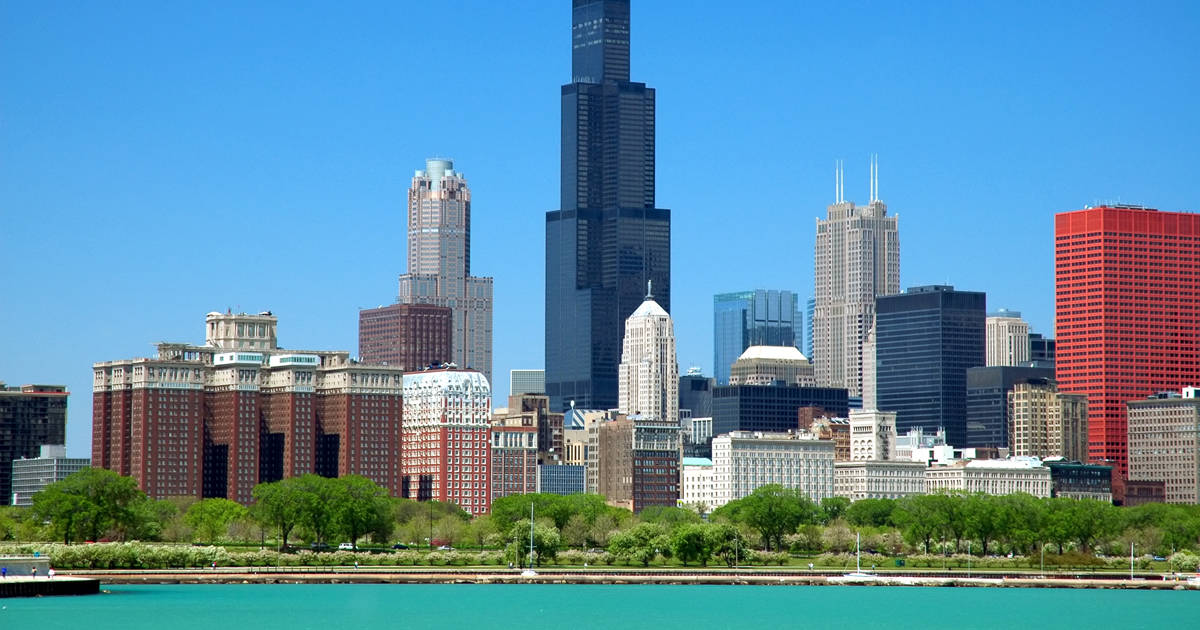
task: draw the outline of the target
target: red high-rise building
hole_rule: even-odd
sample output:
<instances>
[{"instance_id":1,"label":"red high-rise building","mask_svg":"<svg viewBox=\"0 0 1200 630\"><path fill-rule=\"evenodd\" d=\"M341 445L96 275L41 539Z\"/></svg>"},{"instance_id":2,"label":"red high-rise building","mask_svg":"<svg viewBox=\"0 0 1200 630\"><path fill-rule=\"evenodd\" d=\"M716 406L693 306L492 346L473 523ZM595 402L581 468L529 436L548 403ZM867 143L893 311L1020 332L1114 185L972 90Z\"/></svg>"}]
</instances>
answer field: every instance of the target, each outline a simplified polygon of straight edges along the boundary
<instances>
[{"instance_id":1,"label":"red high-rise building","mask_svg":"<svg viewBox=\"0 0 1200 630\"><path fill-rule=\"evenodd\" d=\"M384 307L360 310L359 329L359 355L362 362L374 364L383 364L405 370L416 370L452 361L451 333L452 327L452 308L429 304L395 304Z\"/></svg>"},{"instance_id":2,"label":"red high-rise building","mask_svg":"<svg viewBox=\"0 0 1200 630\"><path fill-rule=\"evenodd\" d=\"M1200 384L1200 215L1128 206L1104 206L1057 214L1055 224L1057 376L1060 391L1089 395L1089 456L1092 461L1113 460L1124 477L1127 470L1127 435L1126 402L1156 392Z\"/></svg>"},{"instance_id":3,"label":"red high-rise building","mask_svg":"<svg viewBox=\"0 0 1200 630\"><path fill-rule=\"evenodd\" d=\"M353 361L346 351L283 350L276 344L276 318L268 312L258 315L209 313L206 319L206 343L202 346L162 343L155 358L102 362L94 365L93 425L93 465L135 477L141 489L154 498L178 496L221 497L249 504L255 484L312 473L332 478L352 474L366 476L397 495L400 489L401 429L403 370L398 367L373 366Z\"/></svg>"}]
</instances>

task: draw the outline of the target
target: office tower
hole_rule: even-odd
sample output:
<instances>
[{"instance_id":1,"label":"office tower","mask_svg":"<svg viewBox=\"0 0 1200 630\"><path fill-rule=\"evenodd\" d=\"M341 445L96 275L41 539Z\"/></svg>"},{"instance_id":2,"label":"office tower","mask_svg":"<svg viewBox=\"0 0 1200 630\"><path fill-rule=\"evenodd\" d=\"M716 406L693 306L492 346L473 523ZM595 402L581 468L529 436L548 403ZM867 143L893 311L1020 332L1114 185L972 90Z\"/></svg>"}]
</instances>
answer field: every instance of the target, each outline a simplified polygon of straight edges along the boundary
<instances>
[{"instance_id":1,"label":"office tower","mask_svg":"<svg viewBox=\"0 0 1200 630\"><path fill-rule=\"evenodd\" d=\"M797 489L815 502L833 496L834 474L834 442L818 439L806 432L773 433L742 431L736 431L713 438L713 497L711 505L714 509L747 496L759 487L770 484L777 484L789 489Z\"/></svg>"},{"instance_id":2,"label":"office tower","mask_svg":"<svg viewBox=\"0 0 1200 630\"><path fill-rule=\"evenodd\" d=\"M802 407L819 407L834 416L846 417L849 409L846 389L839 388L807 387L770 385L729 385L715 387L713 395L713 435L739 431L782 432L798 429L808 430L809 426L800 426L798 413Z\"/></svg>"},{"instance_id":3,"label":"office tower","mask_svg":"<svg viewBox=\"0 0 1200 630\"><path fill-rule=\"evenodd\" d=\"M547 494L570 495L584 493L585 466L561 464L557 465L544 465L537 466L537 492Z\"/></svg>"},{"instance_id":4,"label":"office tower","mask_svg":"<svg viewBox=\"0 0 1200 630\"><path fill-rule=\"evenodd\" d=\"M961 446L966 440L966 399L967 369L984 365L986 295L981 292L956 291L952 286L935 285L909 288L904 294L879 297L876 306L875 324L876 382L878 408L897 412L897 430L902 434L918 426L930 433L944 427L949 445Z\"/></svg>"},{"instance_id":5,"label":"office tower","mask_svg":"<svg viewBox=\"0 0 1200 630\"><path fill-rule=\"evenodd\" d=\"M403 374L403 401L401 479L401 496L409 499L452 502L473 515L486 513L490 507L489 474L490 442L490 384L481 371L446 368Z\"/></svg>"},{"instance_id":6,"label":"office tower","mask_svg":"<svg viewBox=\"0 0 1200 630\"><path fill-rule=\"evenodd\" d=\"M1009 421L1008 445L1010 456L1027 456L1042 459L1055 457L1078 461L1087 458L1087 396L1060 393L1052 380L1028 379L1016 383L1008 393Z\"/></svg>"},{"instance_id":7,"label":"office tower","mask_svg":"<svg viewBox=\"0 0 1200 630\"><path fill-rule=\"evenodd\" d=\"M536 369L514 369L510 371L510 383L509 396L515 396L523 394L545 394L545 374L544 370Z\"/></svg>"},{"instance_id":8,"label":"office tower","mask_svg":"<svg viewBox=\"0 0 1200 630\"><path fill-rule=\"evenodd\" d=\"M670 210L655 208L655 90L629 80L629 0L574 0L572 30L572 82L562 87L560 208L546 215L545 352L546 388L554 410L565 410L573 400L580 409L609 409L618 406L617 368L620 361L625 321L640 305L649 281L663 310L670 313Z\"/></svg>"},{"instance_id":9,"label":"office tower","mask_svg":"<svg viewBox=\"0 0 1200 630\"><path fill-rule=\"evenodd\" d=\"M537 492L538 467L538 431L536 426L509 426L493 424L491 428L490 463L490 497L493 502L499 498L519 494L528 494Z\"/></svg>"},{"instance_id":10,"label":"office tower","mask_svg":"<svg viewBox=\"0 0 1200 630\"><path fill-rule=\"evenodd\" d=\"M896 459L896 414L892 412L884 412L873 410L852 410L849 415L850 461L884 461Z\"/></svg>"},{"instance_id":11,"label":"office tower","mask_svg":"<svg viewBox=\"0 0 1200 630\"><path fill-rule=\"evenodd\" d=\"M1200 398L1195 397L1196 388L1188 387L1183 390L1184 397L1179 397L1177 393L1160 394L1141 400L1127 402L1128 424L1128 478L1130 482L1147 481L1165 482L1165 502L1194 505L1200 502Z\"/></svg>"},{"instance_id":12,"label":"office tower","mask_svg":"<svg viewBox=\"0 0 1200 630\"><path fill-rule=\"evenodd\" d=\"M1029 337L1030 343L1030 360L1032 364L1041 367L1054 367L1056 358L1056 341L1052 338L1046 338L1042 335L1038 333L1030 333Z\"/></svg>"},{"instance_id":13,"label":"office tower","mask_svg":"<svg viewBox=\"0 0 1200 630\"><path fill-rule=\"evenodd\" d=\"M50 484L61 481L71 474L90 466L90 458L67 458L65 445L42 445L39 450L39 456L32 458L21 458L12 460L11 505L25 507L32 506L32 496Z\"/></svg>"},{"instance_id":14,"label":"office tower","mask_svg":"<svg viewBox=\"0 0 1200 630\"><path fill-rule=\"evenodd\" d=\"M799 308L799 297L791 291L757 289L752 291L718 294L714 296L714 373L719 385L729 384L730 365L750 346L791 346L798 349L803 341L803 316Z\"/></svg>"},{"instance_id":15,"label":"office tower","mask_svg":"<svg viewBox=\"0 0 1200 630\"><path fill-rule=\"evenodd\" d=\"M989 313L986 319L986 366L1018 366L1030 360L1030 337L1028 323L1023 320L1020 312L1000 308L997 312Z\"/></svg>"},{"instance_id":16,"label":"office tower","mask_svg":"<svg viewBox=\"0 0 1200 630\"><path fill-rule=\"evenodd\" d=\"M30 458L39 456L41 446L47 444L64 444L68 393L65 386L55 385L39 385L7 386L0 381L0 503L8 503L12 497L12 462L20 458Z\"/></svg>"},{"instance_id":17,"label":"office tower","mask_svg":"<svg viewBox=\"0 0 1200 630\"><path fill-rule=\"evenodd\" d=\"M464 175L454 170L450 159L431 158L426 160L426 168L415 172L408 194L408 271L399 278L398 304L429 304L451 308L452 314L452 331L451 344L452 361L462 368L480 370L490 381L492 364L493 278L471 276L471 194Z\"/></svg>"},{"instance_id":18,"label":"office tower","mask_svg":"<svg viewBox=\"0 0 1200 630\"><path fill-rule=\"evenodd\" d=\"M438 365L452 361L451 339L453 319L452 310L447 307L428 304L395 304L371 309L359 310L359 360L365 363L387 365L407 370L416 370L433 365Z\"/></svg>"},{"instance_id":19,"label":"office tower","mask_svg":"<svg viewBox=\"0 0 1200 630\"><path fill-rule=\"evenodd\" d=\"M648 293L642 304L626 321L622 355L618 370L619 386L619 412L636 416L679 426L678 399L679 377L673 323L670 316Z\"/></svg>"},{"instance_id":20,"label":"office tower","mask_svg":"<svg viewBox=\"0 0 1200 630\"><path fill-rule=\"evenodd\" d=\"M680 377L678 389L679 393L679 401L678 406L681 419L692 417L711 417L712 401L712 391L715 384L715 379L703 376L698 367L688 368L688 373Z\"/></svg>"},{"instance_id":21,"label":"office tower","mask_svg":"<svg viewBox=\"0 0 1200 630\"><path fill-rule=\"evenodd\" d=\"M599 423L597 430L598 492L605 496L609 504L639 512L649 506L675 507L679 499L680 431L678 426L659 421L630 417L620 417L615 420Z\"/></svg>"},{"instance_id":22,"label":"office tower","mask_svg":"<svg viewBox=\"0 0 1200 630\"><path fill-rule=\"evenodd\" d=\"M989 367L972 367L967 370L966 410L966 435L964 443L953 445L960 447L1009 447L1009 426L1010 422L1008 394L1016 383L1053 381L1054 371L1052 367L1010 366L993 366Z\"/></svg>"},{"instance_id":23,"label":"office tower","mask_svg":"<svg viewBox=\"0 0 1200 630\"><path fill-rule=\"evenodd\" d=\"M1200 214L1164 212L1134 206L1103 206L1055 215L1057 381L1061 391L1089 396L1089 460L1114 460L1122 477L1127 472L1126 402L1165 390L1200 384L1200 312L1195 305L1200 292Z\"/></svg>"},{"instance_id":24,"label":"office tower","mask_svg":"<svg viewBox=\"0 0 1200 630\"><path fill-rule=\"evenodd\" d=\"M837 168L835 202L828 207L826 219L817 219L814 274L815 300L813 316L813 355L818 385L847 388L852 397L862 396L862 343L874 317L876 296L896 294L900 292L900 252L897 216L888 216L886 206L878 197L877 164L872 160L869 204L861 207L844 200L842 168Z\"/></svg>"},{"instance_id":25,"label":"office tower","mask_svg":"<svg viewBox=\"0 0 1200 630\"><path fill-rule=\"evenodd\" d=\"M802 349L803 353L811 359L813 355L813 320L815 308L815 297L809 297L806 302L806 316L804 322L805 337L804 341L804 345Z\"/></svg>"},{"instance_id":26,"label":"office tower","mask_svg":"<svg viewBox=\"0 0 1200 630\"><path fill-rule=\"evenodd\" d=\"M730 367L729 378L729 385L776 385L806 387L816 387L812 363L793 346L752 345L745 350Z\"/></svg>"},{"instance_id":27,"label":"office tower","mask_svg":"<svg viewBox=\"0 0 1200 630\"><path fill-rule=\"evenodd\" d=\"M509 396L507 408L496 410L492 422L493 426L510 426L533 427L537 435L537 463L542 464L562 463L564 454L564 414L550 411L548 397L543 394L518 394Z\"/></svg>"},{"instance_id":28,"label":"office tower","mask_svg":"<svg viewBox=\"0 0 1200 630\"><path fill-rule=\"evenodd\" d=\"M178 496L225 498L248 504L254 485L313 472L328 477L361 474L398 495L402 369L395 367L367 365L351 361L349 351L287 350L277 347L276 335L277 318L269 312L256 314L212 312L206 315L206 344L159 343L156 357L94 363L92 465L134 477L143 491L155 498Z\"/></svg>"}]
</instances>

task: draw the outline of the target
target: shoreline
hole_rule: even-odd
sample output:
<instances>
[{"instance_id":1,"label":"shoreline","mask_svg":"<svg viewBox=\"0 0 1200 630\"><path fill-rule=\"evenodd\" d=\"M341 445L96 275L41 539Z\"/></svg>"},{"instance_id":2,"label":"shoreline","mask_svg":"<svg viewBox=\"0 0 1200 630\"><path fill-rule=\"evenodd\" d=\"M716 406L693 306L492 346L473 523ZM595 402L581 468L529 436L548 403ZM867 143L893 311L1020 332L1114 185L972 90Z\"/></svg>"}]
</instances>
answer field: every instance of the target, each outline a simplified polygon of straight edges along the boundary
<instances>
[{"instance_id":1,"label":"shoreline","mask_svg":"<svg viewBox=\"0 0 1200 630\"><path fill-rule=\"evenodd\" d=\"M1116 577L1013 575L938 575L903 573L886 573L865 577L850 577L840 574L816 574L776 571L669 571L604 569L596 570L547 569L531 577L523 577L519 572L502 569L404 570L380 570L374 567L357 569L341 567L337 570L299 571L284 569L247 567L212 570L138 570L70 571L71 576L100 580L101 585L205 584L594 584L609 585L632 584L693 585L854 586L901 586L1158 590L1200 590L1188 584L1185 577L1175 580L1170 576L1154 575L1132 579Z\"/></svg>"}]
</instances>

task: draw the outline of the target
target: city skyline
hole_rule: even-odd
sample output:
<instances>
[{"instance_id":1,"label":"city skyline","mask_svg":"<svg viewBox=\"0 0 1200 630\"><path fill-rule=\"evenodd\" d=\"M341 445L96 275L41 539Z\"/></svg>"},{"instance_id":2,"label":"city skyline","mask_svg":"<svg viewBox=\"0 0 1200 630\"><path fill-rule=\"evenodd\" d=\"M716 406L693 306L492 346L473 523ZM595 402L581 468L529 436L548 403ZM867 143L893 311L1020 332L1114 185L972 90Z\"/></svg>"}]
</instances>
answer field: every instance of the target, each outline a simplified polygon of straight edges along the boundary
<instances>
[{"instance_id":1,"label":"city skyline","mask_svg":"<svg viewBox=\"0 0 1200 630\"><path fill-rule=\"evenodd\" d=\"M429 23L448 8L370 6L352 15L333 8L209 7L200 12L150 5L59 11L51 6L7 6L3 10L12 35L0 43L0 77L8 87L0 143L11 157L0 175L0 202L6 209L0 263L7 272L5 305L0 310L0 380L68 384L68 452L88 454L92 362L150 354L154 340L200 342L190 325L196 312L273 310L284 319L278 342L285 347L355 348L357 309L392 303L396 276L404 267L404 195L413 164L430 155L451 155L472 177L477 268L496 278L495 373L542 366L542 248L545 212L558 206L558 87L569 74L565 48L570 6L546 2L512 7L463 2L458 28L393 36L394 24ZM1164 3L1154 13L1118 4L1080 8L998 4L968 7L804 7L764 5L765 15L733 15L712 4L678 7L634 2L632 73L657 88L657 204L673 209L672 299L681 371L698 364L711 376L711 296L749 286L782 286L809 293L813 221L832 200L832 161L845 159L847 199L861 203L867 196L867 155L880 154L880 194L905 221L901 287L944 282L987 293L989 303L1023 311L1034 332L1053 335L1053 215L1106 201L1134 202L1170 212L1197 208L1189 183L1200 129L1189 105L1197 72L1186 45L1198 8ZM439 50L442 80L489 98L424 101L407 74L429 49ZM751 267L735 264L739 252L796 251ZM740 44L732 52L687 44L720 36ZM769 183L786 194L749 199L751 183ZM869 98L831 99L827 94L887 94L886 108ZM497 23L517 45L495 51ZM1125 96L1169 92L1171 99ZM853 34L856 46L830 45Z\"/></svg>"}]
</instances>

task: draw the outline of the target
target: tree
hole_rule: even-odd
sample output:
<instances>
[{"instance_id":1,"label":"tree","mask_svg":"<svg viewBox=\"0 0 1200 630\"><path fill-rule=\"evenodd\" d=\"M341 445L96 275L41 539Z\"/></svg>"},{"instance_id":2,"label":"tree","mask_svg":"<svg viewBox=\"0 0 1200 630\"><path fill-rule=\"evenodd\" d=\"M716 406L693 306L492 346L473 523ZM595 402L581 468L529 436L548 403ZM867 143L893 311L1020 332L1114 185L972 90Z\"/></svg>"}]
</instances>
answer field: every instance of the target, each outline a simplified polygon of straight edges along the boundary
<instances>
[{"instance_id":1,"label":"tree","mask_svg":"<svg viewBox=\"0 0 1200 630\"><path fill-rule=\"evenodd\" d=\"M839 521L826 526L822 535L822 543L827 551L840 553L849 551L855 543L856 537L854 532L850 530L843 521Z\"/></svg>"},{"instance_id":2,"label":"tree","mask_svg":"<svg viewBox=\"0 0 1200 630\"><path fill-rule=\"evenodd\" d=\"M701 523L701 517L694 511L674 506L651 506L643 509L638 515L638 519L643 522L659 523L672 530L685 523Z\"/></svg>"},{"instance_id":3,"label":"tree","mask_svg":"<svg viewBox=\"0 0 1200 630\"><path fill-rule=\"evenodd\" d=\"M925 553L929 553L930 544L933 537L942 530L935 505L934 495L910 495L899 500L891 516L896 525L900 528L906 541L913 545L922 544Z\"/></svg>"},{"instance_id":4,"label":"tree","mask_svg":"<svg viewBox=\"0 0 1200 630\"><path fill-rule=\"evenodd\" d=\"M845 511L845 518L851 524L858 527L883 527L892 525L892 514L896 507L897 502L893 499L867 498L853 502Z\"/></svg>"},{"instance_id":5,"label":"tree","mask_svg":"<svg viewBox=\"0 0 1200 630\"><path fill-rule=\"evenodd\" d=\"M284 481L290 481L297 486L297 495L299 499L299 522L312 536L311 542L326 543L336 524L335 519L337 506L342 500L343 489L335 478L327 478L311 473Z\"/></svg>"},{"instance_id":6,"label":"tree","mask_svg":"<svg viewBox=\"0 0 1200 630\"><path fill-rule=\"evenodd\" d=\"M820 500L821 516L821 523L826 524L838 520L846 513L851 504L849 499L845 497L827 497Z\"/></svg>"},{"instance_id":7,"label":"tree","mask_svg":"<svg viewBox=\"0 0 1200 630\"><path fill-rule=\"evenodd\" d=\"M297 478L288 478L277 482L261 483L255 486L252 492L254 503L250 509L252 516L263 526L276 528L280 533L280 550L286 550L289 535L300 521L302 513L303 492Z\"/></svg>"},{"instance_id":8,"label":"tree","mask_svg":"<svg viewBox=\"0 0 1200 630\"><path fill-rule=\"evenodd\" d=\"M671 538L671 547L674 554L686 567L689 561L699 562L703 566L707 566L707 562L711 558L714 545L714 541L708 531L712 526L700 523L685 523L676 528Z\"/></svg>"},{"instance_id":9,"label":"tree","mask_svg":"<svg viewBox=\"0 0 1200 630\"><path fill-rule=\"evenodd\" d=\"M590 528L585 517L581 514L574 514L569 519L561 531L562 538L568 547L577 547L584 548L587 544Z\"/></svg>"},{"instance_id":10,"label":"tree","mask_svg":"<svg viewBox=\"0 0 1200 630\"><path fill-rule=\"evenodd\" d=\"M510 560L514 560L520 565L528 561L532 552L534 564L540 567L544 560L549 561L555 559L561 544L561 540L558 530L548 523L535 523L532 533L532 551L530 547L530 522L527 518L524 522L515 522L509 531L509 538L512 542L508 556Z\"/></svg>"},{"instance_id":11,"label":"tree","mask_svg":"<svg viewBox=\"0 0 1200 630\"><path fill-rule=\"evenodd\" d=\"M346 535L356 551L358 538L370 532L390 532L392 526L389 495L387 490L366 477L355 475L349 475L329 481L333 484L333 496L331 500L334 520L339 530ZM386 540L387 534L382 537Z\"/></svg>"},{"instance_id":12,"label":"tree","mask_svg":"<svg viewBox=\"0 0 1200 630\"><path fill-rule=\"evenodd\" d=\"M980 543L982 547L981 552L983 556L988 554L989 543L1007 527L1007 520L1001 503L997 497L981 493L976 493L965 498L963 507L967 534Z\"/></svg>"},{"instance_id":13,"label":"tree","mask_svg":"<svg viewBox=\"0 0 1200 630\"><path fill-rule=\"evenodd\" d=\"M643 566L647 566L662 550L671 548L671 541L666 534L666 530L662 525L655 523L639 523L628 530L618 533L611 537L608 547L608 552L619 558L641 562Z\"/></svg>"},{"instance_id":14,"label":"tree","mask_svg":"<svg viewBox=\"0 0 1200 630\"><path fill-rule=\"evenodd\" d=\"M751 494L741 499L729 503L715 511L714 516L725 518L735 523L744 523L759 532L768 551L775 547L783 547L783 537L794 532L800 524L814 523L818 520L819 509L814 502L797 490L785 488L778 484L768 484L755 489Z\"/></svg>"},{"instance_id":15,"label":"tree","mask_svg":"<svg viewBox=\"0 0 1200 630\"><path fill-rule=\"evenodd\" d=\"M220 541L231 523L247 514L247 509L235 502L224 498L209 498L193 503L188 509L184 516L185 523L192 528L196 537L203 541L213 544Z\"/></svg>"},{"instance_id":16,"label":"tree","mask_svg":"<svg viewBox=\"0 0 1200 630\"><path fill-rule=\"evenodd\" d=\"M718 523L709 526L706 531L709 538L709 543L713 555L723 561L728 567L732 567L739 563L741 558L745 558L747 545L741 531L734 525L727 523Z\"/></svg>"},{"instance_id":17,"label":"tree","mask_svg":"<svg viewBox=\"0 0 1200 630\"><path fill-rule=\"evenodd\" d=\"M49 485L33 496L33 511L36 518L50 521L57 535L61 535L68 545L79 533L91 540L98 540L109 530L115 527L128 528L136 521L135 504L146 497L138 488L135 480L102 468L85 468L62 480Z\"/></svg>"}]
</instances>

